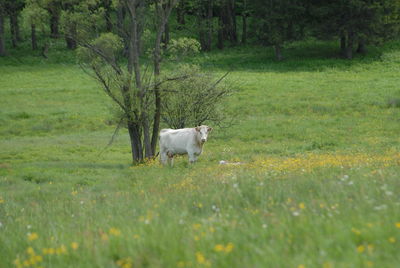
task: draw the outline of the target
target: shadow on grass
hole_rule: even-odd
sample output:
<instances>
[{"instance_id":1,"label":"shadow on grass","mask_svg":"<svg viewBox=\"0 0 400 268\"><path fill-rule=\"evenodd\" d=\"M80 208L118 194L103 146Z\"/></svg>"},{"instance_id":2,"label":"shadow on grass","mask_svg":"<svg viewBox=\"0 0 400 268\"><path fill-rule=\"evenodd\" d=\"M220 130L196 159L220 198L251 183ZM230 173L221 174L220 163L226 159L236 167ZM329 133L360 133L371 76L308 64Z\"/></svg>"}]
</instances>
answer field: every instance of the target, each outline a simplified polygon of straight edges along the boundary
<instances>
[{"instance_id":1,"label":"shadow on grass","mask_svg":"<svg viewBox=\"0 0 400 268\"><path fill-rule=\"evenodd\" d=\"M118 169L120 170L129 168L132 165L128 164L104 163L100 163L78 162L80 163L74 162L67 162L63 161L61 162L41 162L31 163L23 165L23 166L27 167L46 168L67 169L65 170L74 169Z\"/></svg>"},{"instance_id":2,"label":"shadow on grass","mask_svg":"<svg viewBox=\"0 0 400 268\"><path fill-rule=\"evenodd\" d=\"M354 58L351 60L345 59L340 56L339 45L333 42L309 41L295 43L287 46L283 51L284 61L276 61L274 57L274 52L272 47L265 47L253 46L228 48L222 51L213 51L209 53L205 53L191 60L192 63L200 64L204 68L216 69L226 71L258 71L281 72L303 72L320 71L330 69L346 70L356 66L361 67L366 67L377 61L381 61L381 57L385 52L400 51L400 41L394 41L380 47L368 47L368 52L365 56L354 52Z\"/></svg>"}]
</instances>

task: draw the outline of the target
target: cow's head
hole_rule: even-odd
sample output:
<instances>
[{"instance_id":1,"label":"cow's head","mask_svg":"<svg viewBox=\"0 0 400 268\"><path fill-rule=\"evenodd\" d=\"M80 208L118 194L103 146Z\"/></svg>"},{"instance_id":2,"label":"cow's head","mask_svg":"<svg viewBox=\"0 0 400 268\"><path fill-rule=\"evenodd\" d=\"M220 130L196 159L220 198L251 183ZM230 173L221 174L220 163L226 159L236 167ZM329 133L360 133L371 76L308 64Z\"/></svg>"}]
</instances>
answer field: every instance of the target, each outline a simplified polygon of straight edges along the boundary
<instances>
[{"instance_id":1,"label":"cow's head","mask_svg":"<svg viewBox=\"0 0 400 268\"><path fill-rule=\"evenodd\" d=\"M200 143L204 144L207 140L208 132L209 134L212 130L212 128L204 125L202 125L195 128L195 129L197 133L197 137L198 137Z\"/></svg>"}]
</instances>

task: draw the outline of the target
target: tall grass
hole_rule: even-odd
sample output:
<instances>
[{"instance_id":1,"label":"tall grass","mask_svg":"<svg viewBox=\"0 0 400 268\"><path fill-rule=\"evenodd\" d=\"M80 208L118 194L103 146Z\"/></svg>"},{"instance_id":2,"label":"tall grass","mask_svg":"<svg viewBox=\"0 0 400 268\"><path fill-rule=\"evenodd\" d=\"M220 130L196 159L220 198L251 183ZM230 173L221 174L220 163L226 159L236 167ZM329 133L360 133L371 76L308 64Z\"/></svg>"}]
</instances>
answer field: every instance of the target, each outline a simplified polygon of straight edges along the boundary
<instances>
[{"instance_id":1,"label":"tall grass","mask_svg":"<svg viewBox=\"0 0 400 268\"><path fill-rule=\"evenodd\" d=\"M188 60L216 72L231 70L230 79L236 92L226 105L235 117L235 124L227 129L215 128L197 164L189 166L185 157L178 158L174 168L163 168L155 160L134 168L130 166L129 140L126 131L122 131L113 145L102 152L113 131L110 101L93 81L74 64L73 56L63 65L55 49L47 60L34 56L25 58L24 52L17 52L18 62L10 58L0 59L0 227L0 267L396 267L400 261L398 252L400 236L399 163L399 107L387 105L388 100L399 95L400 47L396 43L372 51L371 55L348 61L333 57L334 44L325 43L299 44L287 49L286 62L274 62L272 50L254 47L236 48L201 55ZM220 159L239 164L219 165Z\"/></svg>"}]
</instances>

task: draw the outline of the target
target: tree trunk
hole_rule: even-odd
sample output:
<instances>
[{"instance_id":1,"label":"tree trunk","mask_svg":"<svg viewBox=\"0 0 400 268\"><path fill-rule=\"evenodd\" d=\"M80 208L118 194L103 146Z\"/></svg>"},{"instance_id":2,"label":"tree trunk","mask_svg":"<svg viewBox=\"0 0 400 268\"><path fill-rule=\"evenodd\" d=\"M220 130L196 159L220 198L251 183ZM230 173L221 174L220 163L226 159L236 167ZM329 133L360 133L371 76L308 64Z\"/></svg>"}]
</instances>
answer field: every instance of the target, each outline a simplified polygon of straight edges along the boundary
<instances>
[{"instance_id":1,"label":"tree trunk","mask_svg":"<svg viewBox=\"0 0 400 268\"><path fill-rule=\"evenodd\" d=\"M242 14L242 41L241 39L242 44L246 44L247 42L247 16L246 14Z\"/></svg>"},{"instance_id":2,"label":"tree trunk","mask_svg":"<svg viewBox=\"0 0 400 268\"><path fill-rule=\"evenodd\" d=\"M16 38L18 42L20 42L24 39L22 39L19 25L19 21L18 18L19 14L16 14L15 24Z\"/></svg>"},{"instance_id":3,"label":"tree trunk","mask_svg":"<svg viewBox=\"0 0 400 268\"><path fill-rule=\"evenodd\" d=\"M65 38L68 50L69 49L76 49L77 47L76 38L77 32L76 25L74 24L67 29L66 35L65 33Z\"/></svg>"},{"instance_id":4,"label":"tree trunk","mask_svg":"<svg viewBox=\"0 0 400 268\"><path fill-rule=\"evenodd\" d=\"M56 12L51 12L50 23L50 37L53 38L58 38L59 34L59 14L55 13Z\"/></svg>"},{"instance_id":5,"label":"tree trunk","mask_svg":"<svg viewBox=\"0 0 400 268\"><path fill-rule=\"evenodd\" d=\"M340 52L343 57L347 56L346 55L346 36L343 32L340 38L340 51L342 52Z\"/></svg>"},{"instance_id":6,"label":"tree trunk","mask_svg":"<svg viewBox=\"0 0 400 268\"><path fill-rule=\"evenodd\" d=\"M117 26L118 30L124 29L123 28L124 21L125 15L125 13L124 6L121 4L117 6ZM121 33L120 34L119 32L120 36L122 36Z\"/></svg>"},{"instance_id":7,"label":"tree trunk","mask_svg":"<svg viewBox=\"0 0 400 268\"><path fill-rule=\"evenodd\" d=\"M283 58L281 50L281 45L279 44L275 44L274 49L275 47L275 56L276 60L280 61L284 59Z\"/></svg>"},{"instance_id":8,"label":"tree trunk","mask_svg":"<svg viewBox=\"0 0 400 268\"><path fill-rule=\"evenodd\" d=\"M158 135L161 116L161 95L160 90L158 86L155 86L154 90L155 98L155 111L153 123L153 131L151 141L151 148L153 152L154 153L155 153L157 141L158 141ZM160 71L161 54L160 45L161 41L161 37L164 30L164 25L160 25L159 28L156 38L156 42L154 52L154 78L155 84L157 84L159 79Z\"/></svg>"},{"instance_id":9,"label":"tree trunk","mask_svg":"<svg viewBox=\"0 0 400 268\"><path fill-rule=\"evenodd\" d=\"M352 59L353 57L353 50L354 36L354 32L350 31L348 34L347 38L346 55L345 55L347 59Z\"/></svg>"},{"instance_id":10,"label":"tree trunk","mask_svg":"<svg viewBox=\"0 0 400 268\"><path fill-rule=\"evenodd\" d=\"M165 29L162 40L164 50L165 49L166 49L169 43L170 39L169 25L168 21L165 26Z\"/></svg>"},{"instance_id":11,"label":"tree trunk","mask_svg":"<svg viewBox=\"0 0 400 268\"><path fill-rule=\"evenodd\" d=\"M185 25L185 1L183 0L181 0L178 5L177 10L177 23L180 25Z\"/></svg>"},{"instance_id":12,"label":"tree trunk","mask_svg":"<svg viewBox=\"0 0 400 268\"><path fill-rule=\"evenodd\" d=\"M143 155L141 145L141 141L140 134L138 130L138 126L133 122L130 120L128 120L128 124L127 124L129 136L130 136L131 147L132 157L133 164L139 163L143 161Z\"/></svg>"},{"instance_id":13,"label":"tree trunk","mask_svg":"<svg viewBox=\"0 0 400 268\"><path fill-rule=\"evenodd\" d=\"M206 23L207 31L206 46L208 51L211 51L212 45L212 41L213 23L213 0L209 0L208 2L207 21Z\"/></svg>"},{"instance_id":14,"label":"tree trunk","mask_svg":"<svg viewBox=\"0 0 400 268\"><path fill-rule=\"evenodd\" d=\"M137 8L135 3L129 2L128 6L128 10L130 13L131 24L129 28L130 30L129 34L128 51L128 72L131 77L134 73L135 82L135 86L139 92L139 97L140 105L143 105L144 101L144 93L142 85L140 69L139 58L139 38L137 10L135 9ZM132 134L130 134L131 143L132 147L132 155L134 164L139 162L143 162L143 148L141 138L141 134L142 125L139 125L141 123L134 124L132 119ZM128 113L127 117L132 117L134 112L135 111L131 111L132 104L130 99L137 97L132 95L129 89L132 81L128 81L128 86L124 89L123 87L123 93L125 100L125 106L130 107ZM142 115L137 115L136 122L142 121L143 124L143 119L146 119L146 107L140 107L143 111ZM148 130L144 129L144 136L148 135ZM145 143L146 155L148 148ZM123 23L121 20L119 23ZM123 10L120 14L122 14Z\"/></svg>"},{"instance_id":15,"label":"tree trunk","mask_svg":"<svg viewBox=\"0 0 400 268\"><path fill-rule=\"evenodd\" d=\"M6 52L5 46L4 29L4 15L3 15L0 10L0 56L5 56Z\"/></svg>"},{"instance_id":16,"label":"tree trunk","mask_svg":"<svg viewBox=\"0 0 400 268\"><path fill-rule=\"evenodd\" d=\"M224 42L225 38L224 37L224 33L223 24L221 16L220 15L218 22L218 33L217 48L219 49L223 49L224 47Z\"/></svg>"},{"instance_id":17,"label":"tree trunk","mask_svg":"<svg viewBox=\"0 0 400 268\"><path fill-rule=\"evenodd\" d=\"M367 52L366 43L364 38L360 38L358 42L358 47L356 51L358 53L362 54L366 54Z\"/></svg>"},{"instance_id":18,"label":"tree trunk","mask_svg":"<svg viewBox=\"0 0 400 268\"><path fill-rule=\"evenodd\" d=\"M229 3L229 19L230 29L229 27L230 35L230 39L233 44L236 44L238 39L237 36L237 25L236 21L235 4L235 0L230 0Z\"/></svg>"},{"instance_id":19,"label":"tree trunk","mask_svg":"<svg viewBox=\"0 0 400 268\"><path fill-rule=\"evenodd\" d=\"M197 16L198 22L197 26L199 31L199 39L202 51L206 51L208 50L207 46L206 35L206 30L204 14L204 10L202 5L200 5L198 9L198 13Z\"/></svg>"},{"instance_id":20,"label":"tree trunk","mask_svg":"<svg viewBox=\"0 0 400 268\"><path fill-rule=\"evenodd\" d=\"M31 42L32 50L36 50L37 48L37 43L36 32L36 28L35 24L31 24Z\"/></svg>"},{"instance_id":21,"label":"tree trunk","mask_svg":"<svg viewBox=\"0 0 400 268\"><path fill-rule=\"evenodd\" d=\"M111 13L110 6L106 6L108 7L105 7L105 14L104 12L106 23L106 30L107 32L111 32L113 27L111 16Z\"/></svg>"},{"instance_id":22,"label":"tree trunk","mask_svg":"<svg viewBox=\"0 0 400 268\"><path fill-rule=\"evenodd\" d=\"M16 48L18 43L17 36L17 25L16 27L17 22L17 18L15 13L11 13L13 14L10 14L10 30L12 43L12 47L15 48Z\"/></svg>"},{"instance_id":23,"label":"tree trunk","mask_svg":"<svg viewBox=\"0 0 400 268\"><path fill-rule=\"evenodd\" d=\"M156 6L156 15L161 16L161 20L158 26L155 46L154 53L154 80L156 85L159 80L160 73L161 53L161 49L160 45L162 36L165 30L165 26L168 22L169 17L172 9L176 2L177 1L172 1L166 6ZM156 149L159 134L161 115L161 93L159 87L155 86L154 90L155 96L155 112L153 122L153 131L151 140L151 144L152 156L154 156Z\"/></svg>"}]
</instances>

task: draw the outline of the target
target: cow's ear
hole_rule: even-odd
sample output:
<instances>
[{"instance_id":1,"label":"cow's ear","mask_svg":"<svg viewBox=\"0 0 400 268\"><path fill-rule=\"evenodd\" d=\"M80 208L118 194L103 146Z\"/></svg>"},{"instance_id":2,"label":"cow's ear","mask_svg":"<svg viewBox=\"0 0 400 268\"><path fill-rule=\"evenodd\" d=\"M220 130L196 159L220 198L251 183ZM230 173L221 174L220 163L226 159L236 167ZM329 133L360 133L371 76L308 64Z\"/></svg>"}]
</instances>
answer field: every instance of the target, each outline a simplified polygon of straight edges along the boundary
<instances>
[{"instance_id":1,"label":"cow's ear","mask_svg":"<svg viewBox=\"0 0 400 268\"><path fill-rule=\"evenodd\" d=\"M194 128L196 129L195 130L199 132L200 131L200 127L198 126Z\"/></svg>"},{"instance_id":2,"label":"cow's ear","mask_svg":"<svg viewBox=\"0 0 400 268\"><path fill-rule=\"evenodd\" d=\"M214 129L210 127L208 127L207 131L210 132Z\"/></svg>"}]
</instances>

